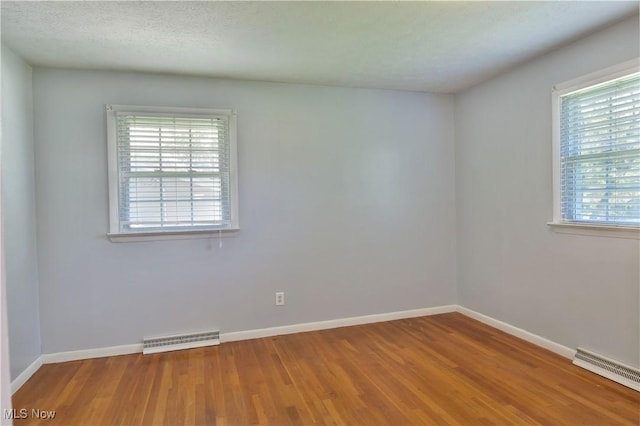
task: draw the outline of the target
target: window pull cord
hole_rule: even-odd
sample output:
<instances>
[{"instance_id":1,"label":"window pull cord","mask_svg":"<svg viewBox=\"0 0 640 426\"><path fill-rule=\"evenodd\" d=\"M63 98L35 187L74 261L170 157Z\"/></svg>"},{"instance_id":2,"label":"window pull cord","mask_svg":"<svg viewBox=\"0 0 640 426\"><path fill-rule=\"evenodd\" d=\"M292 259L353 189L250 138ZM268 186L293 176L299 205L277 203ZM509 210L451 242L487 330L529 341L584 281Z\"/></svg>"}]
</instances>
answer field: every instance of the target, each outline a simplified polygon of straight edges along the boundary
<instances>
[{"instance_id":1,"label":"window pull cord","mask_svg":"<svg viewBox=\"0 0 640 426\"><path fill-rule=\"evenodd\" d=\"M222 248L223 244L222 243L222 231L223 230L219 229L219 248Z\"/></svg>"}]
</instances>

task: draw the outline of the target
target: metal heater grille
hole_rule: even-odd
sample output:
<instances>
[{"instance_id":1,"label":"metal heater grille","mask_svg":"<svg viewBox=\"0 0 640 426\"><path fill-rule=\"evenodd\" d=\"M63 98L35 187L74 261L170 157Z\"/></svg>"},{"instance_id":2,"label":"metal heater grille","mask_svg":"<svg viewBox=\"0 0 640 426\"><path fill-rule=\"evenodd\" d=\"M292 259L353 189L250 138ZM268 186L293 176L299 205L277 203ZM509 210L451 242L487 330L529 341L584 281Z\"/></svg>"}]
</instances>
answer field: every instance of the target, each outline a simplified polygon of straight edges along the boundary
<instances>
[{"instance_id":1,"label":"metal heater grille","mask_svg":"<svg viewBox=\"0 0 640 426\"><path fill-rule=\"evenodd\" d=\"M202 332L198 333L143 339L143 354L148 354L169 351L193 348L216 345L220 344L220 332L216 330L214 331Z\"/></svg>"},{"instance_id":2,"label":"metal heater grille","mask_svg":"<svg viewBox=\"0 0 640 426\"><path fill-rule=\"evenodd\" d=\"M597 354L578 348L572 364L574 364L636 390L640 392L640 371L634 368L622 364Z\"/></svg>"}]
</instances>

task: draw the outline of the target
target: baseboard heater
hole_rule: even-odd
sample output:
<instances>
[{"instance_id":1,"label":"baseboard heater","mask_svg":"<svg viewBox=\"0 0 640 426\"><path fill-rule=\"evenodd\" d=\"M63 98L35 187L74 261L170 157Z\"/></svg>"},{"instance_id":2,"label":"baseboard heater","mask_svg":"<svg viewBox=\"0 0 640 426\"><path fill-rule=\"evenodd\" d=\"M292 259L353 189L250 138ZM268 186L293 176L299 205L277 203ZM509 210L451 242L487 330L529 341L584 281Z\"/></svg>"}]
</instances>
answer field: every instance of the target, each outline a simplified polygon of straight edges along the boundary
<instances>
[{"instance_id":1,"label":"baseboard heater","mask_svg":"<svg viewBox=\"0 0 640 426\"><path fill-rule=\"evenodd\" d=\"M218 330L188 334L149 338L143 340L143 354L148 354L194 348L217 345L220 345L220 334Z\"/></svg>"},{"instance_id":2,"label":"baseboard heater","mask_svg":"<svg viewBox=\"0 0 640 426\"><path fill-rule=\"evenodd\" d=\"M573 360L573 364L583 368L640 392L640 370L625 365L600 355L595 354L582 348L578 348Z\"/></svg>"}]
</instances>

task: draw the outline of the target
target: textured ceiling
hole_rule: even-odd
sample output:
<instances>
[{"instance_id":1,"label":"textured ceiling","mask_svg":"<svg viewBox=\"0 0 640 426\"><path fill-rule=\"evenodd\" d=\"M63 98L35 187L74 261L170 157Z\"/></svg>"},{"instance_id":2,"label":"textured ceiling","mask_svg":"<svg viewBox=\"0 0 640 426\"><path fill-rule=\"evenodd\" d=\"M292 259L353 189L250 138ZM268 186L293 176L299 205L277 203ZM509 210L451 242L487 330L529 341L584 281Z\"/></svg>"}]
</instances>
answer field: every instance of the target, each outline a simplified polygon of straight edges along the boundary
<instances>
[{"instance_id":1,"label":"textured ceiling","mask_svg":"<svg viewBox=\"0 0 640 426\"><path fill-rule=\"evenodd\" d=\"M243 79L440 92L454 92L468 87L494 75L507 68L632 14L638 14L638 1L496 2L188 2L21 2L1 1L1 41L35 66L144 71Z\"/></svg>"}]
</instances>

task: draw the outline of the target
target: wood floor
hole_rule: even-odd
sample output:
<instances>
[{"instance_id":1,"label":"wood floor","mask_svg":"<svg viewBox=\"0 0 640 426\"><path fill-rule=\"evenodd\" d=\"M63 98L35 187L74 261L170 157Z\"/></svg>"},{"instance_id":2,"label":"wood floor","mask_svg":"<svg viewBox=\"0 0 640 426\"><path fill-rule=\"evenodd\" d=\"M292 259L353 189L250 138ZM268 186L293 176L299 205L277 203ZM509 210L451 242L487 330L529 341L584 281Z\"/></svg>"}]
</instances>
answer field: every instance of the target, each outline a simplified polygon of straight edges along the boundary
<instances>
[{"instance_id":1,"label":"wood floor","mask_svg":"<svg viewBox=\"0 0 640 426\"><path fill-rule=\"evenodd\" d=\"M219 346L145 356L138 354L45 365L13 396L14 410L27 409L29 418L14 420L16 426L31 424L66 425L160 425L269 424L430 425L453 424L476 425L493 424L600 425L613 424L638 425L640 421L640 393L574 366L566 359L456 313L223 344ZM32 417L31 409L56 410L54 420L39 420Z\"/></svg>"}]
</instances>

